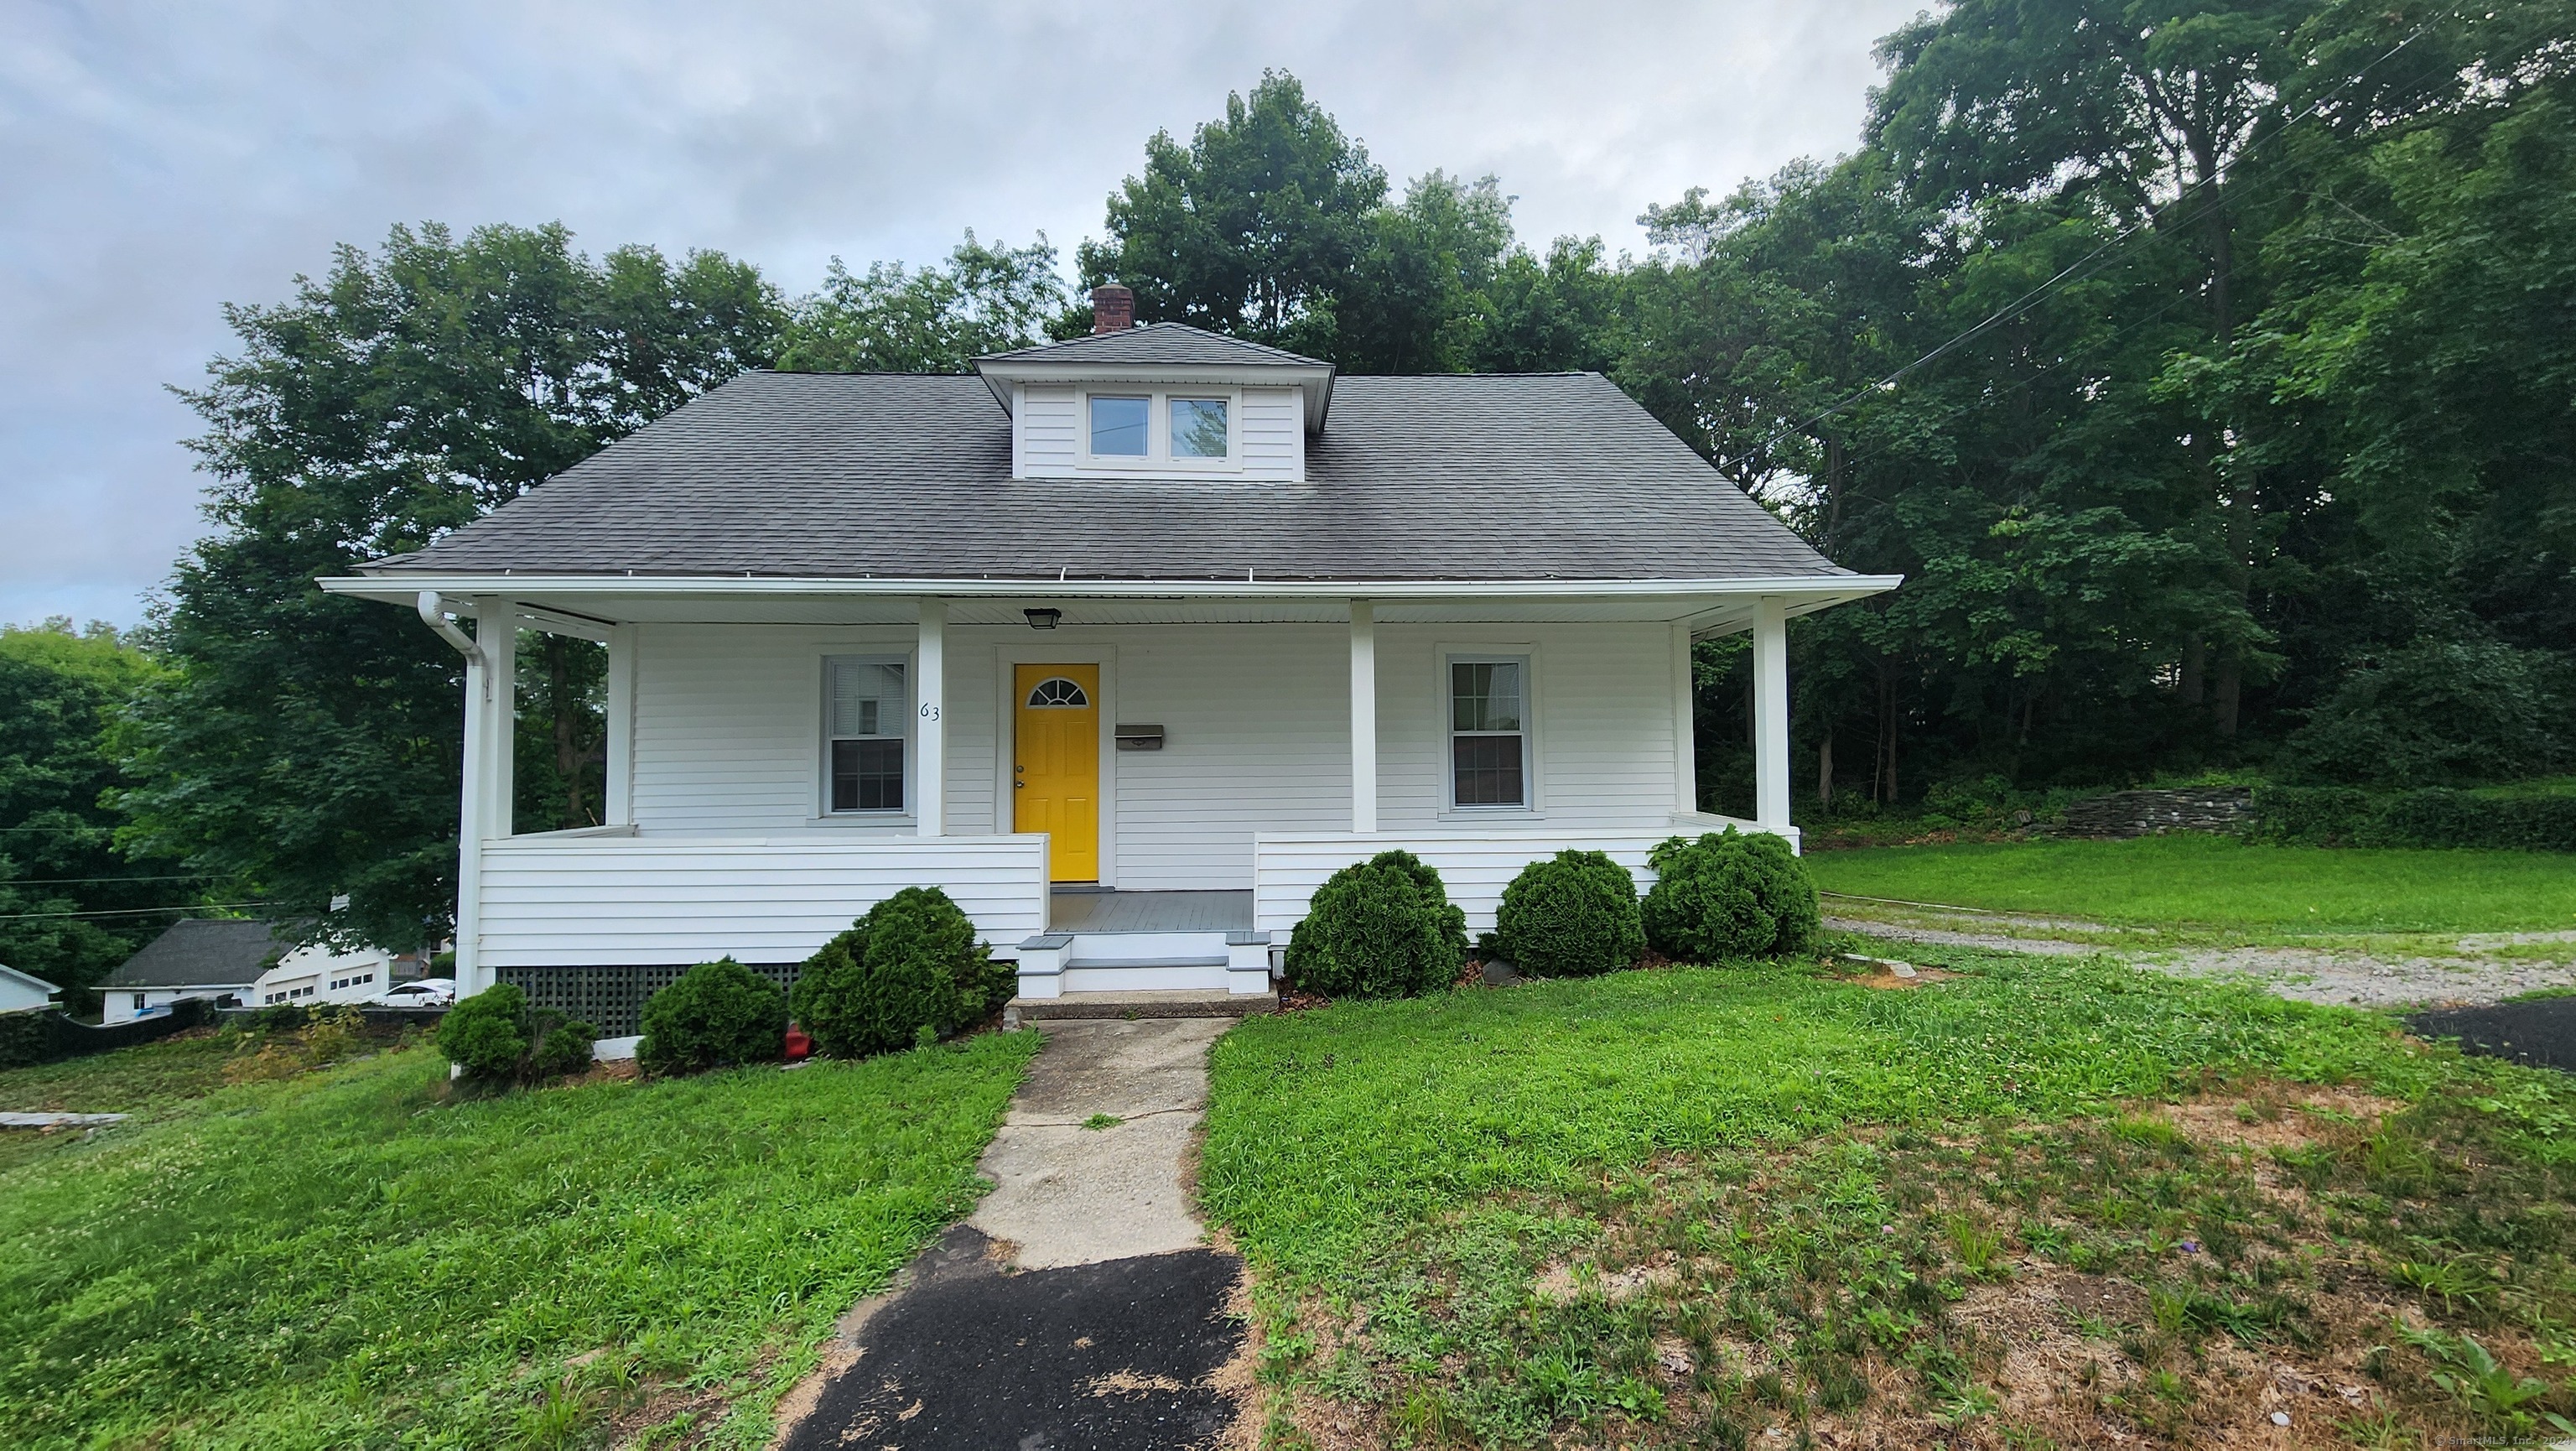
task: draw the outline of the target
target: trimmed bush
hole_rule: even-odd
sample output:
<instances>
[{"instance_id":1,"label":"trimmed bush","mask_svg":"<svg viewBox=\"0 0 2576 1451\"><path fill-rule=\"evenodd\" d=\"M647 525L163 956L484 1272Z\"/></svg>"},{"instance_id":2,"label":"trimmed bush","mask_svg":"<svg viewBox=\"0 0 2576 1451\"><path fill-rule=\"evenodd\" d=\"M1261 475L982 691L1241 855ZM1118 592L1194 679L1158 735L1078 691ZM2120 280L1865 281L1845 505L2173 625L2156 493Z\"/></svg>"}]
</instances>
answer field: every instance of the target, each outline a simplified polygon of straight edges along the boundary
<instances>
[{"instance_id":1,"label":"trimmed bush","mask_svg":"<svg viewBox=\"0 0 2576 1451\"><path fill-rule=\"evenodd\" d=\"M1639 902L1632 875L1601 851L1562 850L1554 858L1528 864L1504 890L1497 915L1497 935L1505 957L1524 970L1538 976L1588 976L1633 966L1646 945Z\"/></svg>"},{"instance_id":2,"label":"trimmed bush","mask_svg":"<svg viewBox=\"0 0 2576 1451\"><path fill-rule=\"evenodd\" d=\"M2334 846L2495 849L2576 852L2576 796L2494 797L2437 788L2382 795L2351 787L2264 786L2253 795L2255 821L2251 834L2258 840Z\"/></svg>"},{"instance_id":3,"label":"trimmed bush","mask_svg":"<svg viewBox=\"0 0 2576 1451\"><path fill-rule=\"evenodd\" d=\"M681 977L653 994L642 1011L638 1062L643 1071L659 1075L697 1072L728 1065L773 1061L781 1057L788 1020L787 995L774 983L728 957L690 967Z\"/></svg>"},{"instance_id":4,"label":"trimmed bush","mask_svg":"<svg viewBox=\"0 0 2576 1451\"><path fill-rule=\"evenodd\" d=\"M569 1073L586 1071L592 1062L596 1031L587 1023L571 1020L555 1009L530 1007L522 989L505 982L463 999L441 1019L436 1040L439 1051L461 1070L464 1081L480 1085L531 1084Z\"/></svg>"},{"instance_id":5,"label":"trimmed bush","mask_svg":"<svg viewBox=\"0 0 2576 1451\"><path fill-rule=\"evenodd\" d=\"M824 1054L852 1057L906 1048L949 1034L989 1013L1006 974L995 972L987 946L976 941L972 923L939 888L906 888L876 905L805 963L791 999L794 1017Z\"/></svg>"},{"instance_id":6,"label":"trimmed bush","mask_svg":"<svg viewBox=\"0 0 2576 1451\"><path fill-rule=\"evenodd\" d=\"M1403 997L1438 991L1453 984L1467 951L1464 913L1449 901L1437 871L1407 851L1392 850L1335 872L1313 895L1308 914L1293 930L1286 957L1287 981L1298 990L1334 997Z\"/></svg>"},{"instance_id":7,"label":"trimmed bush","mask_svg":"<svg viewBox=\"0 0 2576 1451\"><path fill-rule=\"evenodd\" d=\"M1659 952L1679 960L1700 962L1801 952L1812 946L1822 926L1817 894L1807 870L1781 837L1768 832L1747 834L1730 827L1722 834L1705 834L1695 840L1674 836L1658 846L1649 858L1660 877L1643 902L1642 916L1648 942Z\"/></svg>"}]
</instances>

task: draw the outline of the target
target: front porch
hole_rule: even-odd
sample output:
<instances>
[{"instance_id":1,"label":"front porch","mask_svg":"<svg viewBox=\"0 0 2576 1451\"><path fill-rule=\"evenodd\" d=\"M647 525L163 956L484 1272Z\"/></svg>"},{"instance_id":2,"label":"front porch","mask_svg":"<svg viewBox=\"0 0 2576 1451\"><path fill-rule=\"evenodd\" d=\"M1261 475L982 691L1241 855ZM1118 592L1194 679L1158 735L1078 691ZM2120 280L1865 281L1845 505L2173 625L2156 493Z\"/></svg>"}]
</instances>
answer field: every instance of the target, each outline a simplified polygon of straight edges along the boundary
<instances>
[{"instance_id":1,"label":"front porch","mask_svg":"<svg viewBox=\"0 0 2576 1451\"><path fill-rule=\"evenodd\" d=\"M728 955L779 980L870 906L906 886L938 886L959 904L1032 1001L1108 992L1268 993L1288 935L1332 872L1387 849L1407 849L1437 868L1473 932L1490 931L1502 888L1527 864L1569 847L1604 851L1650 886L1645 857L1665 837L1735 827L1789 835L1785 620L1834 597L1675 590L1488 598L1445 586L1411 599L1196 597L1173 585L1176 598L1082 597L1035 609L1022 589L988 598L829 597L804 604L809 623L747 618L786 610L768 601L584 600L607 619L512 596L421 597L420 613L469 650L457 975L464 992L505 980L608 1031L629 1030L645 996L692 964ZM517 634L529 628L583 636L607 646L605 826L511 834ZM1757 680L1755 821L1698 811L1690 646L1696 636L1750 631ZM1088 799L1032 817L1035 707L1079 707L1076 734L1051 768ZM854 717L843 687L853 671L874 691Z\"/></svg>"}]
</instances>

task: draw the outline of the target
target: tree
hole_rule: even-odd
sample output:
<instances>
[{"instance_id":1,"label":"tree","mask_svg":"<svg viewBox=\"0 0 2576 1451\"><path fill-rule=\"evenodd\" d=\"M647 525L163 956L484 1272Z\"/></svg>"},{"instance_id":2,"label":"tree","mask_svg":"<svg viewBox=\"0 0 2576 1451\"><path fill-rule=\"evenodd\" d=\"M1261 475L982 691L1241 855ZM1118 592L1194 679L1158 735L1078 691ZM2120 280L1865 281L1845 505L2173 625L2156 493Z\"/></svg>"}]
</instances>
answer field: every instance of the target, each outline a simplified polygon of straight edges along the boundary
<instances>
[{"instance_id":1,"label":"tree","mask_svg":"<svg viewBox=\"0 0 2576 1451\"><path fill-rule=\"evenodd\" d=\"M193 444L212 479L207 510L217 529L179 562L156 632L174 672L145 695L128 740L127 845L219 880L326 934L404 950L443 935L454 909L462 667L452 651L402 611L320 592L314 581L369 559L413 549L495 507L745 367L764 363L785 319L775 293L748 264L700 251L675 264L651 248L622 247L593 262L560 226L478 228L461 239L433 225L395 229L379 252L341 247L330 271L283 304L226 308L241 351L211 363L206 386L182 394L209 426ZM579 710L583 694L568 686L539 697L554 711Z\"/></svg>"},{"instance_id":2,"label":"tree","mask_svg":"<svg viewBox=\"0 0 2576 1451\"><path fill-rule=\"evenodd\" d=\"M1083 287L1119 282L1135 291L1138 322L1179 321L1268 343L1287 344L1344 281L1370 242L1370 215L1386 197L1387 176L1286 73L1266 71L1249 96L1229 94L1223 119L1199 125L1186 148L1165 131L1149 139L1144 172L1128 178L1107 202L1106 241L1082 243L1076 254Z\"/></svg>"},{"instance_id":3,"label":"tree","mask_svg":"<svg viewBox=\"0 0 2576 1451\"><path fill-rule=\"evenodd\" d=\"M822 290L794 305L779 347L778 368L822 372L877 371L951 373L969 372L974 357L1043 342L1048 322L1065 309L1066 299L1055 250L1042 234L1029 247L984 246L970 229L947 263L908 270L901 262L879 262L854 275L838 257L832 258Z\"/></svg>"},{"instance_id":4,"label":"tree","mask_svg":"<svg viewBox=\"0 0 2576 1451\"><path fill-rule=\"evenodd\" d=\"M55 618L33 627L0 627L0 962L70 989L69 1001L82 1004L89 986L169 922L161 906L198 900L197 884L157 867L130 863L113 845L118 818L103 799L124 784L110 740L124 711L160 670L153 658L104 622L75 633L68 618Z\"/></svg>"}]
</instances>

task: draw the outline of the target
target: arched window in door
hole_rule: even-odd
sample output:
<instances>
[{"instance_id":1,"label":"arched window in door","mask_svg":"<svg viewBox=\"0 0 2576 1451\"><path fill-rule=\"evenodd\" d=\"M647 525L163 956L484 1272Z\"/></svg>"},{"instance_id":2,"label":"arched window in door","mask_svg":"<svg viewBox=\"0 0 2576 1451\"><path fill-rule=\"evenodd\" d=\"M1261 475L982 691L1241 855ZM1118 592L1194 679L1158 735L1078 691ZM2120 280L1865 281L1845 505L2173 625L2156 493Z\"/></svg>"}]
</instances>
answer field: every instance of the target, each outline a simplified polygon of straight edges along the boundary
<instances>
[{"instance_id":1,"label":"arched window in door","mask_svg":"<svg viewBox=\"0 0 2576 1451\"><path fill-rule=\"evenodd\" d=\"M1051 677L1040 682L1031 690L1024 704L1030 709L1057 708L1077 709L1087 708L1091 703L1082 687L1075 681L1061 677Z\"/></svg>"}]
</instances>

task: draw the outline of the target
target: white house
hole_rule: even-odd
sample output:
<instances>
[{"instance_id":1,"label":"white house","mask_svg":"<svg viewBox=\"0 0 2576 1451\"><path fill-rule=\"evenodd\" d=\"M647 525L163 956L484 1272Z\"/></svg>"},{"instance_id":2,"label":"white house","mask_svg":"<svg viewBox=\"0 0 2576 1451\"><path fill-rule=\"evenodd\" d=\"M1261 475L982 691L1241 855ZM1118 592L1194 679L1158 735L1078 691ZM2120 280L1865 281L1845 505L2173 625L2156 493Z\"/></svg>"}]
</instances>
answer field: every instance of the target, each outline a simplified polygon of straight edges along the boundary
<instances>
[{"instance_id":1,"label":"white house","mask_svg":"<svg viewBox=\"0 0 2576 1451\"><path fill-rule=\"evenodd\" d=\"M619 1032L650 987L720 954L783 973L869 905L907 884L942 886L1020 972L1023 997L1139 989L1266 992L1271 957L1326 874L1382 849L1404 846L1437 866L1479 930L1517 868L1568 845L1604 849L1635 869L1662 837L1724 825L1696 801L1689 652L1693 638L1750 630L1757 670L1758 827L1789 834L1785 619L1894 587L1826 561L1600 375L1342 377L1315 360L1177 325L1125 326L1124 289L1103 289L1096 335L989 357L963 376L746 373L466 527L323 587L414 608L466 656L466 770L456 962L463 993L502 979ZM511 835L514 625L605 642L609 663L607 826Z\"/></svg>"},{"instance_id":2,"label":"white house","mask_svg":"<svg viewBox=\"0 0 2576 1451\"><path fill-rule=\"evenodd\" d=\"M33 1010L51 1006L61 989L56 985L5 965L0 965L0 1013Z\"/></svg>"},{"instance_id":3,"label":"white house","mask_svg":"<svg viewBox=\"0 0 2576 1451\"><path fill-rule=\"evenodd\" d=\"M243 919L185 919L175 923L102 981L103 1023L119 1023L163 1009L183 998L229 999L241 1006L359 1002L384 991L390 980L393 958L373 948L341 953L322 946L299 946L274 923Z\"/></svg>"}]
</instances>

